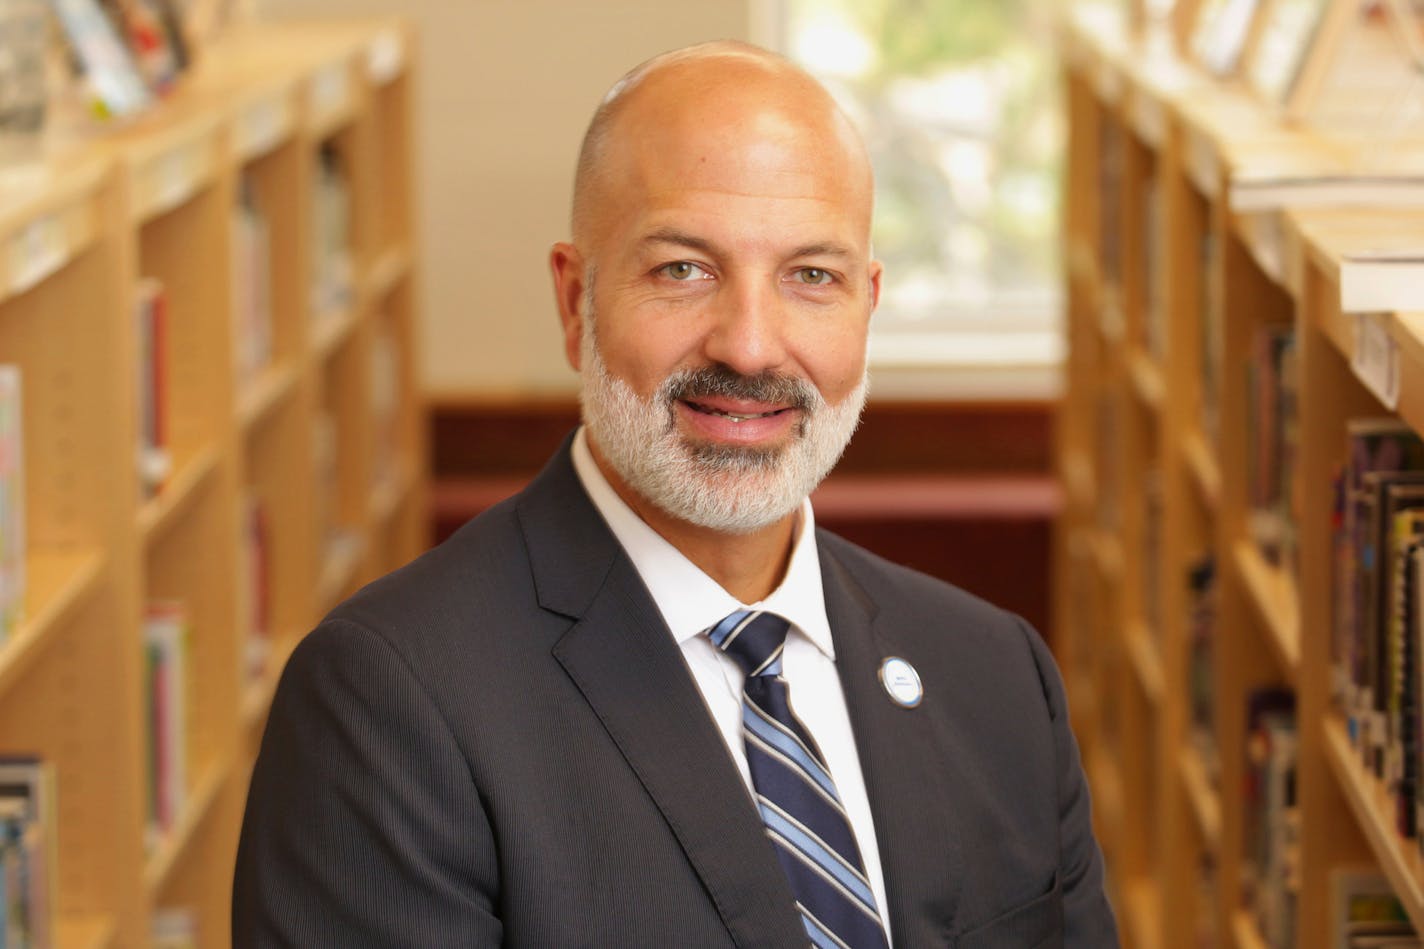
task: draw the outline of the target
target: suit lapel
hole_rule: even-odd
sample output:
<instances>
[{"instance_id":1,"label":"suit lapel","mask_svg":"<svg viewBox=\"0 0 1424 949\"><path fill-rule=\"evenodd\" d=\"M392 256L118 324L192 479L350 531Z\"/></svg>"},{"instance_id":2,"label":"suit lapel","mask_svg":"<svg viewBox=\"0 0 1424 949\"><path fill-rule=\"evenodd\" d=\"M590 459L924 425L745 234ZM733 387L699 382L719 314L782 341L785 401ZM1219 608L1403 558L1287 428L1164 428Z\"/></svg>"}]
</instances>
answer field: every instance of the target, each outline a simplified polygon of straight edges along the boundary
<instances>
[{"instance_id":1,"label":"suit lapel","mask_svg":"<svg viewBox=\"0 0 1424 949\"><path fill-rule=\"evenodd\" d=\"M825 601L836 650L836 662L847 704L876 831L893 937L898 946L939 945L954 910L964 872L953 822L942 802L953 798L952 788L943 786L944 776L950 772L935 735L929 695L921 706L910 710L894 704L879 682L879 667L885 658L896 655L915 664L915 651L898 632L876 623L877 608L844 564L828 553L824 544L820 546ZM927 692L937 684L925 683Z\"/></svg>"},{"instance_id":2,"label":"suit lapel","mask_svg":"<svg viewBox=\"0 0 1424 949\"><path fill-rule=\"evenodd\" d=\"M793 900L744 786L677 647L639 576L583 491L568 459L568 444L521 498L520 514L541 606L577 620L552 650L663 815L717 909L736 945L747 947L804 944L805 935L791 906Z\"/></svg>"}]
</instances>

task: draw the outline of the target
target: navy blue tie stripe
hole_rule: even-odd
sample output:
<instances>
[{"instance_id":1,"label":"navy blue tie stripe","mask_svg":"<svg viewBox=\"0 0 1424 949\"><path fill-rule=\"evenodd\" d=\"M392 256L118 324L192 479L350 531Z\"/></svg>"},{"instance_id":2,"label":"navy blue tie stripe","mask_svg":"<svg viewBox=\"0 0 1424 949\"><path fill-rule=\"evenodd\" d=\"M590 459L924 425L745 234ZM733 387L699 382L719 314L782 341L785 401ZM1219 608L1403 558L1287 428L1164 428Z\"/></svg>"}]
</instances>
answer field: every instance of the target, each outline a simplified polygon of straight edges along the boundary
<instances>
[{"instance_id":1,"label":"navy blue tie stripe","mask_svg":"<svg viewBox=\"0 0 1424 949\"><path fill-rule=\"evenodd\" d=\"M795 898L810 944L821 949L885 949L887 943L876 904L851 827L825 761L809 732L791 711L787 682L781 677L783 648L789 623L775 614L738 610L709 630L711 641L736 661L746 674L743 698L743 737L759 813Z\"/></svg>"}]
</instances>

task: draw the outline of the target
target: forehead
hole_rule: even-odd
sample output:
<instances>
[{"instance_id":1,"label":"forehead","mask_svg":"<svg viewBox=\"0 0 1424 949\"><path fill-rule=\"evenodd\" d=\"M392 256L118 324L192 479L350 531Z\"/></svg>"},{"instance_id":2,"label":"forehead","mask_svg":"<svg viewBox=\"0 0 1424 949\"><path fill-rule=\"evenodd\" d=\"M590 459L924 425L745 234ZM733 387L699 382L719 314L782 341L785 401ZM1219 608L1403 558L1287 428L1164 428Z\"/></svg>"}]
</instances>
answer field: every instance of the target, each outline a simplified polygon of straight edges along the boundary
<instances>
[{"instance_id":1,"label":"forehead","mask_svg":"<svg viewBox=\"0 0 1424 949\"><path fill-rule=\"evenodd\" d=\"M745 226L800 223L843 230L837 238L868 244L872 191L868 166L858 142L825 93L809 79L721 76L661 81L638 90L614 123L603 158L600 218L615 231L639 221L679 213L742 218Z\"/></svg>"}]
</instances>

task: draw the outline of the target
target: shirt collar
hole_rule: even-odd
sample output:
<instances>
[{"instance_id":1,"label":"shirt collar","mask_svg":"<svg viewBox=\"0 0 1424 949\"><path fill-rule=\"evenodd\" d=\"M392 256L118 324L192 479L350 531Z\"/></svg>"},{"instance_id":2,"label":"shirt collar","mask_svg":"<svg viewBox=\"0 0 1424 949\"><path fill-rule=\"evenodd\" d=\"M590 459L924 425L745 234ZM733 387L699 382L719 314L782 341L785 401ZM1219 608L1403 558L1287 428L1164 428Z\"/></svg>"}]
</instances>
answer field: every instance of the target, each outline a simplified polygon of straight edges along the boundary
<instances>
[{"instance_id":1,"label":"shirt collar","mask_svg":"<svg viewBox=\"0 0 1424 949\"><path fill-rule=\"evenodd\" d=\"M676 641L680 644L704 632L734 610L752 608L774 612L785 618L829 658L834 659L835 652L825 607L813 512L809 499L803 501L793 539L793 547L785 579L768 597L756 604L742 604L641 519L615 492L592 457L584 428L579 427L571 451L575 471L589 497L633 563Z\"/></svg>"}]
</instances>

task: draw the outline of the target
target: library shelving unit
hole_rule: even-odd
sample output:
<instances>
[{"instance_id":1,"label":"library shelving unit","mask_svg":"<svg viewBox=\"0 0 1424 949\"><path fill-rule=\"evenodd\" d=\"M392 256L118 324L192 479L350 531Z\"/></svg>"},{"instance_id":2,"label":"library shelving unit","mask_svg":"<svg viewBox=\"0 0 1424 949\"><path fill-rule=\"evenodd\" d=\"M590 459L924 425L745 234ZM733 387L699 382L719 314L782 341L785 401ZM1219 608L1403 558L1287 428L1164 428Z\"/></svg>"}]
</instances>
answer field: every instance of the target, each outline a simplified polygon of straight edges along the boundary
<instances>
[{"instance_id":1,"label":"library shelving unit","mask_svg":"<svg viewBox=\"0 0 1424 949\"><path fill-rule=\"evenodd\" d=\"M414 368L416 299L411 146L414 39L403 20L248 26L208 50L179 90L130 125L48 144L42 167L0 174L0 362L21 367L27 582L22 620L0 647L0 754L36 755L51 763L56 775L58 856L52 899L61 949L148 945L153 917L174 908L193 913L201 946L225 946L232 862L251 765L277 675L296 642L339 598L420 552L427 486ZM178 610L186 643L165 714L179 718L175 741L159 752L146 631L157 603ZM151 285L162 286L162 324L141 334L140 296ZM261 208L260 240L253 242L236 213L241 205ZM156 822L153 802L162 781L168 813ZM145 428L161 433L161 444L139 450Z\"/></svg>"},{"instance_id":2,"label":"library shelving unit","mask_svg":"<svg viewBox=\"0 0 1424 949\"><path fill-rule=\"evenodd\" d=\"M1064 219L1068 350L1057 462L1065 499L1055 553L1055 628L1125 946L1331 947L1331 871L1363 867L1383 870L1416 926L1424 933L1424 868L1417 841L1400 836L1382 782L1363 766L1331 694L1334 475L1345 460L1347 419L1394 415L1424 433L1424 316L1383 310L1362 318L1341 309L1343 264L1352 252L1413 245L1416 271L1424 237L1424 203L1406 194L1319 188L1321 178L1344 183L1360 156L1421 168L1419 141L1287 122L1242 84L1213 77L1187 60L1178 37L1136 34L1116 8L1080 6L1069 15L1062 44L1069 137ZM1261 867L1248 789L1263 750L1247 709L1269 691L1292 696L1295 812L1288 866ZM1274 370L1291 375L1287 460L1265 459L1261 429L1262 374ZM1274 914L1261 913L1250 893L1272 885L1274 875L1294 894ZM1304 179L1303 166L1320 169L1311 189L1280 187Z\"/></svg>"}]
</instances>

